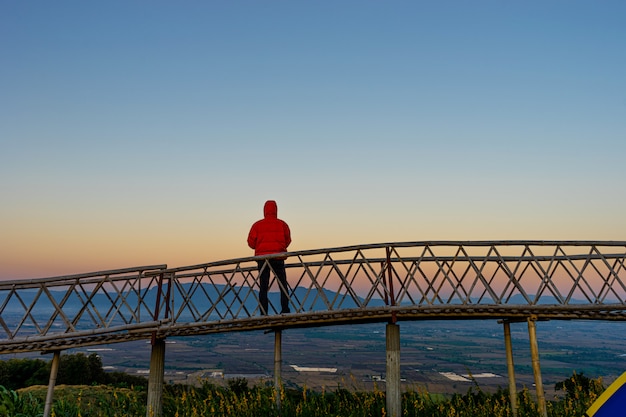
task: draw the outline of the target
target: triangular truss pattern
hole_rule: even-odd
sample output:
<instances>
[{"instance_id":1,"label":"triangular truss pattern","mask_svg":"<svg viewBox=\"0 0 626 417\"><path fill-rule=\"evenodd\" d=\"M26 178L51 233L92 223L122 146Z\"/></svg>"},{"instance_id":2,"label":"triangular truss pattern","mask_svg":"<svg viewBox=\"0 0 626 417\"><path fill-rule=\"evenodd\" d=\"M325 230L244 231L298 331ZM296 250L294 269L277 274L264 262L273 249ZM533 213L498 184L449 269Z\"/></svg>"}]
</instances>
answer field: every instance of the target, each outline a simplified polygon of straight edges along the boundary
<instances>
[{"instance_id":1,"label":"triangular truss pattern","mask_svg":"<svg viewBox=\"0 0 626 417\"><path fill-rule=\"evenodd\" d=\"M150 301L155 282L155 275L147 276L145 273L167 267L162 265L118 270L39 280L17 281L0 284L0 325L4 333L0 339L11 340L29 338L46 337L52 334L77 334L134 325L143 321L153 321L155 304Z\"/></svg>"},{"instance_id":2,"label":"triangular truss pattern","mask_svg":"<svg viewBox=\"0 0 626 417\"><path fill-rule=\"evenodd\" d=\"M258 282L258 263L270 268L269 316L279 314L281 289L288 294L291 312L295 317L321 313L352 314L358 317L408 311L412 314L454 311L456 315L479 315L496 308L504 319L508 311L526 311L540 307L547 313L551 307L556 316L566 310L599 309L605 313L626 311L626 242L552 241L433 241L377 244L305 251L262 257L251 257L169 269L164 265L141 267L46 279L0 282L0 345L19 340L35 340L136 331L150 327L172 332L177 329L205 328L221 322L233 326L246 320L263 318L259 305ZM289 288L281 288L268 260L278 256L287 256L286 267ZM625 314L612 315L618 319Z\"/></svg>"}]
</instances>

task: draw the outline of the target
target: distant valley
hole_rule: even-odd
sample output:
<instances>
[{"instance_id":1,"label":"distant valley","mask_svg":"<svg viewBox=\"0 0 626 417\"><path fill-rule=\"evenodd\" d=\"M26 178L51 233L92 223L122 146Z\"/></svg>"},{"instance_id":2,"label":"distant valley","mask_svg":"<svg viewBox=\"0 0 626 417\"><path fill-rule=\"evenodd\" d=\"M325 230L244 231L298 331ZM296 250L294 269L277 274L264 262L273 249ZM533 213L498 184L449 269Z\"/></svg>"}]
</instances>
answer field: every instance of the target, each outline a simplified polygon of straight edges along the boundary
<instances>
[{"instance_id":1,"label":"distant valley","mask_svg":"<svg viewBox=\"0 0 626 417\"><path fill-rule=\"evenodd\" d=\"M474 383L489 392L508 385L502 325L494 321L453 321L400 322L401 340L401 377L406 388L426 389L430 392L466 392ZM283 330L283 357L282 374L284 385L320 390L341 387L352 389L384 389L385 365L385 323ZM197 384L204 380L223 385L229 378L245 377L252 384L272 381L274 334L255 331L168 339L166 350L166 382ZM537 323L537 330L544 387L549 394L556 383L572 375L574 371L590 377L603 377L606 384L626 370L626 323L581 321L550 321ZM73 349L67 352L99 353L106 368L147 376L149 368L150 346L148 341ZM533 382L526 323L511 324L517 385L532 388Z\"/></svg>"},{"instance_id":2,"label":"distant valley","mask_svg":"<svg viewBox=\"0 0 626 417\"><path fill-rule=\"evenodd\" d=\"M421 387L433 392L465 392L474 383L483 389L492 390L508 385L502 325L493 320L477 320L455 321L432 320L413 322L400 322L401 342L401 377L406 387ZM385 323L283 330L283 363L282 374L284 383L289 386L308 387L312 389L333 389L339 386L352 389L384 388L385 370ZM166 381L196 384L203 380L222 385L230 378L244 377L255 383L273 380L274 334L255 331L167 339L166 352ZM576 372L591 377L603 377L608 383L626 370L626 323L591 321L539 321L537 327L543 381L547 390ZM99 353L107 369L148 376L150 349L149 340L68 350L68 352ZM511 326L517 382L519 386L533 387L527 324L514 322ZM20 320L24 307L16 300L5 309L5 320ZM53 306L42 297L32 315L44 321ZM70 315L80 310L80 301L74 297L69 297L63 309ZM318 297L307 296L314 302L308 307L312 310L324 310L325 306ZM151 290L142 295L148 303L156 301L155 291ZM91 300L96 305L109 303L99 295ZM206 287L208 294L216 294L222 289ZM273 293L269 298L278 304L278 294ZM19 356L42 357L38 352ZM52 294L57 301L63 297L60 292ZM305 298L297 288L294 296ZM87 327L91 325L88 321L82 324ZM3 359L15 356L5 354ZM126 300L132 304L132 296Z\"/></svg>"}]
</instances>

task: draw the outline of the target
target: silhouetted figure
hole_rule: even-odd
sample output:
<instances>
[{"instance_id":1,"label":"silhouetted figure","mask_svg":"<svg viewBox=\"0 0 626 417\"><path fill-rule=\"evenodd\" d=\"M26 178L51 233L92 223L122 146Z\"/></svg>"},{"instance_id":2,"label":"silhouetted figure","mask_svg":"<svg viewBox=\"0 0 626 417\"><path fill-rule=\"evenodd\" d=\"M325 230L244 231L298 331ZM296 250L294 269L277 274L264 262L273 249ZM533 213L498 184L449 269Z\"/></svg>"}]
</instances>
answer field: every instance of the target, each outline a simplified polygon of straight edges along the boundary
<instances>
[{"instance_id":1,"label":"silhouetted figure","mask_svg":"<svg viewBox=\"0 0 626 417\"><path fill-rule=\"evenodd\" d=\"M264 218L254 223L251 228L247 240L249 247L255 250L255 256L259 256L287 252L287 248L291 242L290 230L288 224L277 217L277 206L276 202L272 200L267 200L264 206ZM287 282L284 262L287 257L280 257L271 259L258 261L260 288L259 296L261 307L261 314L268 314L268 292L270 273L270 269L274 271L279 282L281 293L281 314L290 313L289 307L288 286Z\"/></svg>"}]
</instances>

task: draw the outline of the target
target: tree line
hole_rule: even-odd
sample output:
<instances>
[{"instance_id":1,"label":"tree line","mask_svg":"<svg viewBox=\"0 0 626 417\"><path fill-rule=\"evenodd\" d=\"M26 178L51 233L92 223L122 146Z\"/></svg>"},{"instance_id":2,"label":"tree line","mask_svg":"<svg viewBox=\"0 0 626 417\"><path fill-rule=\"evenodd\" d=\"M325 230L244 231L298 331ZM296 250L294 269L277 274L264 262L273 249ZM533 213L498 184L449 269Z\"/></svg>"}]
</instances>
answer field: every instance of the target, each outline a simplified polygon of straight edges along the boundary
<instances>
[{"instance_id":1,"label":"tree line","mask_svg":"<svg viewBox=\"0 0 626 417\"><path fill-rule=\"evenodd\" d=\"M105 372L100 356L95 353L88 354L77 353L61 355L56 383L71 385L111 385L119 387L147 387L147 379L139 376L134 376L121 372ZM47 385L49 381L51 362L38 359L20 359L0 360L0 385L12 390L23 388L35 385Z\"/></svg>"}]
</instances>

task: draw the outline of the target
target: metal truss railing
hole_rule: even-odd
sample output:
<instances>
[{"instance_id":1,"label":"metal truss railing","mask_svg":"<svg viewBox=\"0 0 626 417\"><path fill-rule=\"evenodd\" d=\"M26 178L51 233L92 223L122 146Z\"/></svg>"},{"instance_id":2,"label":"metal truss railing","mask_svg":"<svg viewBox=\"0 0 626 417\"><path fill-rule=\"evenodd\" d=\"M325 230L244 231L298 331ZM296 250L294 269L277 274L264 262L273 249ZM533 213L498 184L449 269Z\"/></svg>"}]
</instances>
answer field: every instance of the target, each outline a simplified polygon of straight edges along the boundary
<instances>
[{"instance_id":1,"label":"metal truss railing","mask_svg":"<svg viewBox=\"0 0 626 417\"><path fill-rule=\"evenodd\" d=\"M595 305L626 306L626 242L592 242L570 241L556 242L534 241L454 242L445 241L364 245L290 253L286 264L291 310L297 313L390 307L410 307L503 305L530 306L543 305L566 306ZM171 289L169 304L172 325L188 322L195 323L260 316L256 278L258 257L165 270ZM273 280L274 298L270 297L270 311L278 313L278 281Z\"/></svg>"},{"instance_id":2,"label":"metal truss railing","mask_svg":"<svg viewBox=\"0 0 626 417\"><path fill-rule=\"evenodd\" d=\"M156 329L159 325L157 296L162 285L162 276L145 273L165 269L167 265L154 265L68 276L49 278L0 282L0 352L14 345L26 345L47 342L54 344L73 343L73 340L101 339L120 331L135 332L144 329Z\"/></svg>"},{"instance_id":3,"label":"metal truss railing","mask_svg":"<svg viewBox=\"0 0 626 417\"><path fill-rule=\"evenodd\" d=\"M179 335L216 331L240 330L242 322L249 328L330 324L341 322L342 316L360 320L386 317L410 319L425 313L428 317L459 318L512 317L516 314L543 314L546 318L573 317L562 314L576 310L592 311L585 318L626 320L626 242L578 241L433 241L377 244L293 252L287 254L288 288L282 288L271 273L268 316L262 315L259 306L257 261L265 262L270 269L269 259L282 255L243 258L169 269L163 265L60 278L0 283L0 347L23 341L35 341L70 339L82 344L153 335ZM281 289L289 294L291 314L279 315Z\"/></svg>"}]
</instances>

